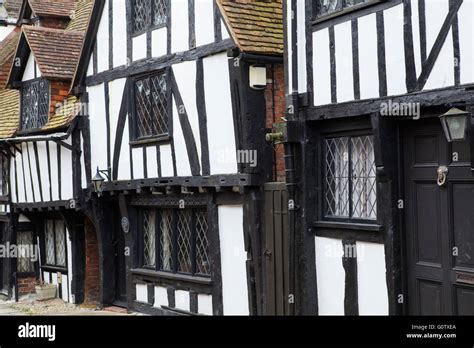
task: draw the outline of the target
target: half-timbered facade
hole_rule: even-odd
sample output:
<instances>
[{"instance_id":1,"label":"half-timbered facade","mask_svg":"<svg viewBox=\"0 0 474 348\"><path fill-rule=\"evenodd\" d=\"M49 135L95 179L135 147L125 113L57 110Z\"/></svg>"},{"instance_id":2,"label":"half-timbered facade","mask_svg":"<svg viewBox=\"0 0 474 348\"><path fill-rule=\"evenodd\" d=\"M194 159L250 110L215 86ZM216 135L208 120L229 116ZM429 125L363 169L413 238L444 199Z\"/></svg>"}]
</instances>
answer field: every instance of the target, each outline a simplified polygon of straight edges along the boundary
<instances>
[{"instance_id":1,"label":"half-timbered facade","mask_svg":"<svg viewBox=\"0 0 474 348\"><path fill-rule=\"evenodd\" d=\"M472 216L473 198L472 184L473 148L472 116L474 72L473 25L474 2L470 0L335 1L285 0L287 115L288 121L286 151L290 161L287 169L296 174L289 181L297 184L297 189L288 193L295 208L289 212L291 240L290 251L290 273L294 272L295 280L290 286L290 293L295 293L295 313L327 315L420 314L449 315L473 314ZM467 120L468 136L465 141L447 142L438 117L454 107L472 114Z\"/></svg>"},{"instance_id":2,"label":"half-timbered facade","mask_svg":"<svg viewBox=\"0 0 474 348\"><path fill-rule=\"evenodd\" d=\"M258 221L263 217L263 184L274 180L273 146L264 139L277 121L276 111L283 103L274 87L282 67L283 40L281 2L209 1L128 0L124 1L105 1L92 54L80 69L84 69L84 92L88 95L90 124L90 156L85 158L86 180L81 188L88 190L100 247L101 302L156 314L244 315L262 313L262 228Z\"/></svg>"}]
</instances>

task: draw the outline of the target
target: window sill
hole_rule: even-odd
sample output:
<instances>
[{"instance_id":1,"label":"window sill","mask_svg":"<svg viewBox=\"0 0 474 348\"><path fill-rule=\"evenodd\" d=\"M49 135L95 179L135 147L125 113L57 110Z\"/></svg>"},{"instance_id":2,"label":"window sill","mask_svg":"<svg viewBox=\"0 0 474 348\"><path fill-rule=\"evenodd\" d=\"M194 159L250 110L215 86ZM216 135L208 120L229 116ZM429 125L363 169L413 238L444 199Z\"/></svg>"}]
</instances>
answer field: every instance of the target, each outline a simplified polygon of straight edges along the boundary
<instances>
[{"instance_id":1,"label":"window sill","mask_svg":"<svg viewBox=\"0 0 474 348\"><path fill-rule=\"evenodd\" d=\"M134 275L138 275L158 278L177 281L206 285L212 285L212 281L211 278L181 274L171 273L161 271L157 271L148 269L132 269L131 272Z\"/></svg>"},{"instance_id":2,"label":"window sill","mask_svg":"<svg viewBox=\"0 0 474 348\"><path fill-rule=\"evenodd\" d=\"M163 136L155 137L151 138L147 138L135 140L129 142L129 145L133 147L137 147L145 145L156 144L167 143L171 141L171 136L169 135L165 135Z\"/></svg>"},{"instance_id":3,"label":"window sill","mask_svg":"<svg viewBox=\"0 0 474 348\"><path fill-rule=\"evenodd\" d=\"M380 232L383 227L382 225L367 223L358 223L346 222L324 221L318 221L313 223L313 226L317 228L338 229L350 230L361 231Z\"/></svg>"},{"instance_id":4,"label":"window sill","mask_svg":"<svg viewBox=\"0 0 474 348\"><path fill-rule=\"evenodd\" d=\"M42 265L41 268L42 270L47 271L61 272L63 274L67 274L68 272L67 268L65 267L50 265L44 264L46 265Z\"/></svg>"}]
</instances>

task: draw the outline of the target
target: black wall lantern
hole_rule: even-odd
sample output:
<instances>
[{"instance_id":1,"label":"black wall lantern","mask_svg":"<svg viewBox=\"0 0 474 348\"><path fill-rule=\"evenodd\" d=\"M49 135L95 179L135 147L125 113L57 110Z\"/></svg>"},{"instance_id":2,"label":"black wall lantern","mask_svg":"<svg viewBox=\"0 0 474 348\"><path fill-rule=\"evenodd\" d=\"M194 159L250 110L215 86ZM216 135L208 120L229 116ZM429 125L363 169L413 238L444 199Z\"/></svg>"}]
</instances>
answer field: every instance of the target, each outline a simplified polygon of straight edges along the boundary
<instances>
[{"instance_id":1,"label":"black wall lantern","mask_svg":"<svg viewBox=\"0 0 474 348\"><path fill-rule=\"evenodd\" d=\"M462 141L466 139L466 134L468 115L471 113L453 107L447 112L439 117L447 140L449 142Z\"/></svg>"},{"instance_id":2,"label":"black wall lantern","mask_svg":"<svg viewBox=\"0 0 474 348\"><path fill-rule=\"evenodd\" d=\"M99 197L102 196L103 188L103 184L105 180L105 178L100 174L102 173L106 176L109 181L110 181L109 173L108 170L99 170L98 166L97 168L97 172L93 179L92 177L92 182L94 186L94 189L97 194Z\"/></svg>"}]
</instances>

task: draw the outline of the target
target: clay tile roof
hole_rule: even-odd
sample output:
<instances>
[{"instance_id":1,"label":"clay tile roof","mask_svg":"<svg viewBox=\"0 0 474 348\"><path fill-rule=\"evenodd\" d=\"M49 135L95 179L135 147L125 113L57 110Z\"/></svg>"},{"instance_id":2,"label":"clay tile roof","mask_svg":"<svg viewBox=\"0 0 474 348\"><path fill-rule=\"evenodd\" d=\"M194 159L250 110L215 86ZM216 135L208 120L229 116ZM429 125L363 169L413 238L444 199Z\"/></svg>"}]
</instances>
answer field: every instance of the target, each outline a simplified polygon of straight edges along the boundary
<instances>
[{"instance_id":1,"label":"clay tile roof","mask_svg":"<svg viewBox=\"0 0 474 348\"><path fill-rule=\"evenodd\" d=\"M283 17L282 0L216 0L221 12L224 20L237 46L244 52L271 55L282 55L284 50L283 35Z\"/></svg>"},{"instance_id":2,"label":"clay tile roof","mask_svg":"<svg viewBox=\"0 0 474 348\"><path fill-rule=\"evenodd\" d=\"M84 37L83 32L73 31L67 31L59 29L54 29L41 27L23 26L22 30L33 53L40 70L43 77L58 80L72 80L74 76L77 64L81 53Z\"/></svg>"},{"instance_id":3,"label":"clay tile roof","mask_svg":"<svg viewBox=\"0 0 474 348\"><path fill-rule=\"evenodd\" d=\"M32 10L37 16L44 17L70 17L74 10L75 5L73 0L28 0L29 3Z\"/></svg>"},{"instance_id":4,"label":"clay tile roof","mask_svg":"<svg viewBox=\"0 0 474 348\"><path fill-rule=\"evenodd\" d=\"M10 17L14 18L18 18L19 16L19 12L20 12L23 1L24 0L5 0L4 2L4 6L9 16Z\"/></svg>"},{"instance_id":5,"label":"clay tile roof","mask_svg":"<svg viewBox=\"0 0 474 348\"><path fill-rule=\"evenodd\" d=\"M20 92L17 90L2 89L4 90L0 90L0 138L6 138L10 137L15 134L19 126L19 121L20 119L19 115L20 111Z\"/></svg>"},{"instance_id":6,"label":"clay tile roof","mask_svg":"<svg viewBox=\"0 0 474 348\"><path fill-rule=\"evenodd\" d=\"M77 0L75 3L75 8L71 20L65 30L76 31L81 31L85 32L88 27L93 9L94 4L94 0Z\"/></svg>"},{"instance_id":7,"label":"clay tile roof","mask_svg":"<svg viewBox=\"0 0 474 348\"><path fill-rule=\"evenodd\" d=\"M42 127L42 130L47 130L56 129L68 125L80 111L80 103L77 97L73 96L69 96L63 103L60 108L57 109L55 114L50 117L48 122Z\"/></svg>"},{"instance_id":8,"label":"clay tile roof","mask_svg":"<svg viewBox=\"0 0 474 348\"><path fill-rule=\"evenodd\" d=\"M20 35L21 29L17 26L0 44L0 88L5 88L10 72L13 62Z\"/></svg>"}]
</instances>

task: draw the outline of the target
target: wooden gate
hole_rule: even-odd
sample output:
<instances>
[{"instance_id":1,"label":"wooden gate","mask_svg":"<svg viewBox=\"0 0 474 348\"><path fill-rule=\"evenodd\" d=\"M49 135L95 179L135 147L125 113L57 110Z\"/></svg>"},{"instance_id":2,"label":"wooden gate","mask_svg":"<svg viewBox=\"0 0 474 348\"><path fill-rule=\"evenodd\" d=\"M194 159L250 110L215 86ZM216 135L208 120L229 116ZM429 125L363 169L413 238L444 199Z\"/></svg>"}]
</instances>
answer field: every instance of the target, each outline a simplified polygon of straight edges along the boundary
<instances>
[{"instance_id":1,"label":"wooden gate","mask_svg":"<svg viewBox=\"0 0 474 348\"><path fill-rule=\"evenodd\" d=\"M288 231L287 210L288 204L286 187L286 183L266 183L264 188L265 192L265 238L263 254L264 259L266 284L264 313L267 315L289 315L289 303L288 299L289 289L289 264L288 241L289 235Z\"/></svg>"}]
</instances>

